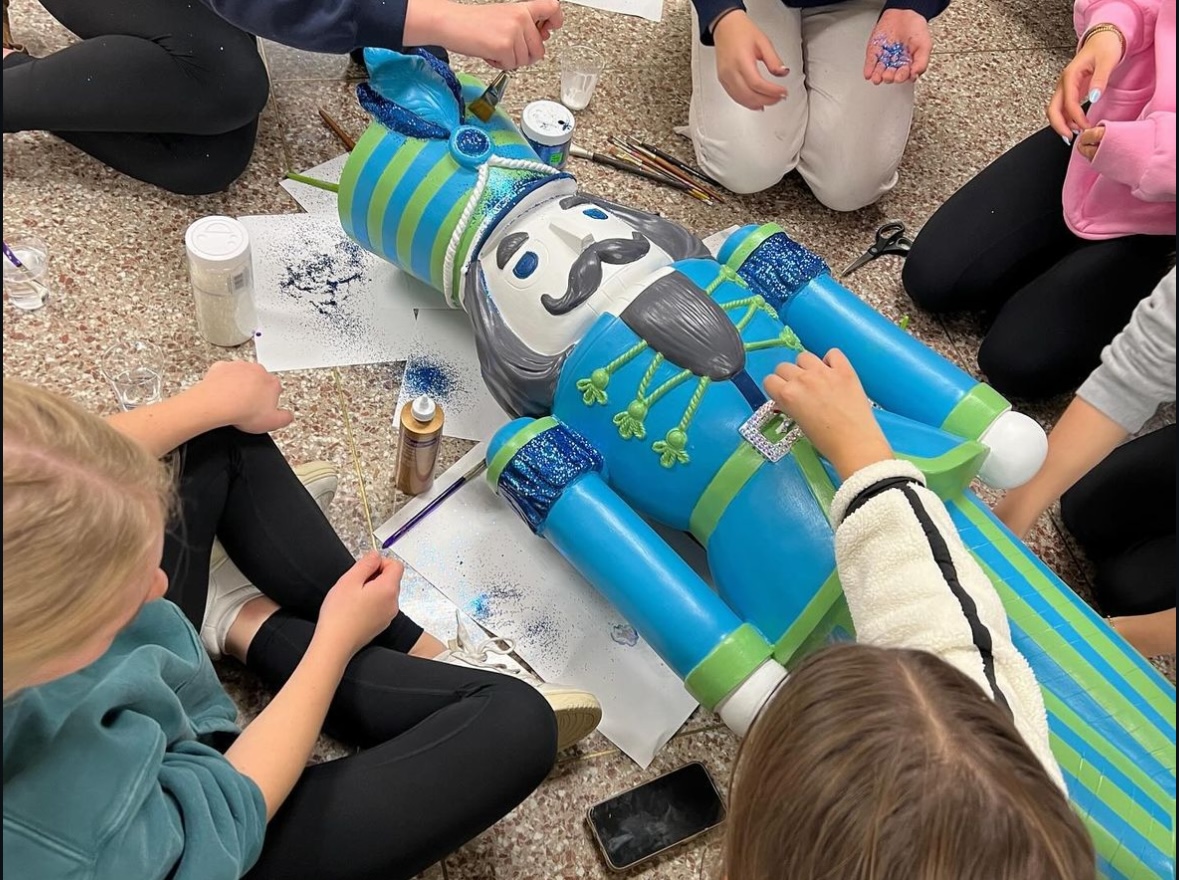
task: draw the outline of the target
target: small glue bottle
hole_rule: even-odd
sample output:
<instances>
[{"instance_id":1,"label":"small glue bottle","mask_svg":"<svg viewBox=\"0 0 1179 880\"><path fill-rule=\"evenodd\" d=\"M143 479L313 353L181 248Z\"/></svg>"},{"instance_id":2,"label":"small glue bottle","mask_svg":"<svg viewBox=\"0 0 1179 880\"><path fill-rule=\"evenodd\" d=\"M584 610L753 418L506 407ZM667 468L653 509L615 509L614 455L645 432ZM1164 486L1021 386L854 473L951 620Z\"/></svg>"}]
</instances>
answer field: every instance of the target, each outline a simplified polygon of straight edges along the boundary
<instances>
[{"instance_id":1,"label":"small glue bottle","mask_svg":"<svg viewBox=\"0 0 1179 880\"><path fill-rule=\"evenodd\" d=\"M396 478L396 488L407 495L419 495L429 490L434 482L434 473L442 435L443 409L431 398L424 394L402 406L399 418L399 448Z\"/></svg>"}]
</instances>

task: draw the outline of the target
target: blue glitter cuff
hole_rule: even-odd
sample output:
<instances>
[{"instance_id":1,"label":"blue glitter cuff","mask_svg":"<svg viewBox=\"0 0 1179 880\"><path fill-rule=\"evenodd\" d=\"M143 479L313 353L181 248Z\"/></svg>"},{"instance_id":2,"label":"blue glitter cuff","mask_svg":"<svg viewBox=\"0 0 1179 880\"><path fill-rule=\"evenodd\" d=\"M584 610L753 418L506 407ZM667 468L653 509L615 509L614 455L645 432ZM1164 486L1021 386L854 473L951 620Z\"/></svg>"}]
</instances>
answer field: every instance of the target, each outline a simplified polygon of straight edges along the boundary
<instances>
[{"instance_id":1,"label":"blue glitter cuff","mask_svg":"<svg viewBox=\"0 0 1179 880\"><path fill-rule=\"evenodd\" d=\"M438 124L425 120L401 106L379 94L368 82L357 85L357 97L360 104L373 118L390 130L411 138L445 140L449 138L449 133Z\"/></svg>"},{"instance_id":2,"label":"blue glitter cuff","mask_svg":"<svg viewBox=\"0 0 1179 880\"><path fill-rule=\"evenodd\" d=\"M582 436L568 427L558 424L533 438L521 447L504 468L498 479L499 492L528 524L534 533L539 533L553 505L568 486L587 473L604 470L604 461L600 453Z\"/></svg>"},{"instance_id":3,"label":"blue glitter cuff","mask_svg":"<svg viewBox=\"0 0 1179 880\"><path fill-rule=\"evenodd\" d=\"M737 270L738 274L777 311L781 312L785 303L807 283L817 277L830 271L826 262L804 246L794 241L784 232L775 232L754 249Z\"/></svg>"}]
</instances>

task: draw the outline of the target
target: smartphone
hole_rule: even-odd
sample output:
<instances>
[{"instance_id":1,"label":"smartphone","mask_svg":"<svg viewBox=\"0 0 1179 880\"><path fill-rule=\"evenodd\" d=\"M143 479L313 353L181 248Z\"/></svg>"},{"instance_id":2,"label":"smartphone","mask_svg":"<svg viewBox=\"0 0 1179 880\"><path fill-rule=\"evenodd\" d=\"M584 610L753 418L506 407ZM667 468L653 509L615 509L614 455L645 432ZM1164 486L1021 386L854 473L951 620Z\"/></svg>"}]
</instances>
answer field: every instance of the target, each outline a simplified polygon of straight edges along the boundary
<instances>
[{"instance_id":1,"label":"smartphone","mask_svg":"<svg viewBox=\"0 0 1179 880\"><path fill-rule=\"evenodd\" d=\"M702 763L693 762L590 807L587 816L589 825L610 869L623 872L718 825L724 818L724 806L716 786Z\"/></svg>"}]
</instances>

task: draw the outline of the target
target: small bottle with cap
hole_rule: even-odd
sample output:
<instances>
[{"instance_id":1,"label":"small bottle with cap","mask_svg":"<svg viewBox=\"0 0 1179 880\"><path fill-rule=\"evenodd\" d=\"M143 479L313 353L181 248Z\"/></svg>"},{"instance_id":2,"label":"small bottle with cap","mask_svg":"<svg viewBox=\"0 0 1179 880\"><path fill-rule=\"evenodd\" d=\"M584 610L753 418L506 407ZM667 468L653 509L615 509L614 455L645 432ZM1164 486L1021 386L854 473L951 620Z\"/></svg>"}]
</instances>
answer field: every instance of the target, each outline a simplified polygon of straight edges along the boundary
<instances>
[{"instance_id":1,"label":"small bottle with cap","mask_svg":"<svg viewBox=\"0 0 1179 880\"><path fill-rule=\"evenodd\" d=\"M190 281L194 298L198 328L202 336L213 345L228 347L240 345L253 336L256 324L253 292L250 241L246 227L234 218L214 215L199 219L188 227L185 236Z\"/></svg>"},{"instance_id":2,"label":"small bottle with cap","mask_svg":"<svg viewBox=\"0 0 1179 880\"><path fill-rule=\"evenodd\" d=\"M399 419L399 446L396 476L396 488L407 495L419 495L429 490L434 482L434 473L441 441L444 415L442 409L432 398L424 394L403 405Z\"/></svg>"}]
</instances>

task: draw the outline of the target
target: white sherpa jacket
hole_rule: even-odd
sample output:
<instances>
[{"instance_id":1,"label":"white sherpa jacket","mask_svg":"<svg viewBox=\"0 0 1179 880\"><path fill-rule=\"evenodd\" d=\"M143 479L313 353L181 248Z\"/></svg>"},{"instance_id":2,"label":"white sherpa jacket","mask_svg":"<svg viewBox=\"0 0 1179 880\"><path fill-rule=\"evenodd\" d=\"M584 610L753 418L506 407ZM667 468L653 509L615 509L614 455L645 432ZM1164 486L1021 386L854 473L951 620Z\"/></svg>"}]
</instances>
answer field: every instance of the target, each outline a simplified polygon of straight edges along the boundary
<instances>
[{"instance_id":1,"label":"white sherpa jacket","mask_svg":"<svg viewBox=\"0 0 1179 880\"><path fill-rule=\"evenodd\" d=\"M992 584L965 547L940 499L926 487L922 473L909 462L890 460L870 465L853 474L838 490L832 504L837 568L859 641L883 647L918 649L933 653L974 679L988 695L1010 709L1018 731L1063 791L1066 786L1049 746L1046 712L1040 689L1029 665L1012 643L1007 616Z\"/></svg>"}]
</instances>

